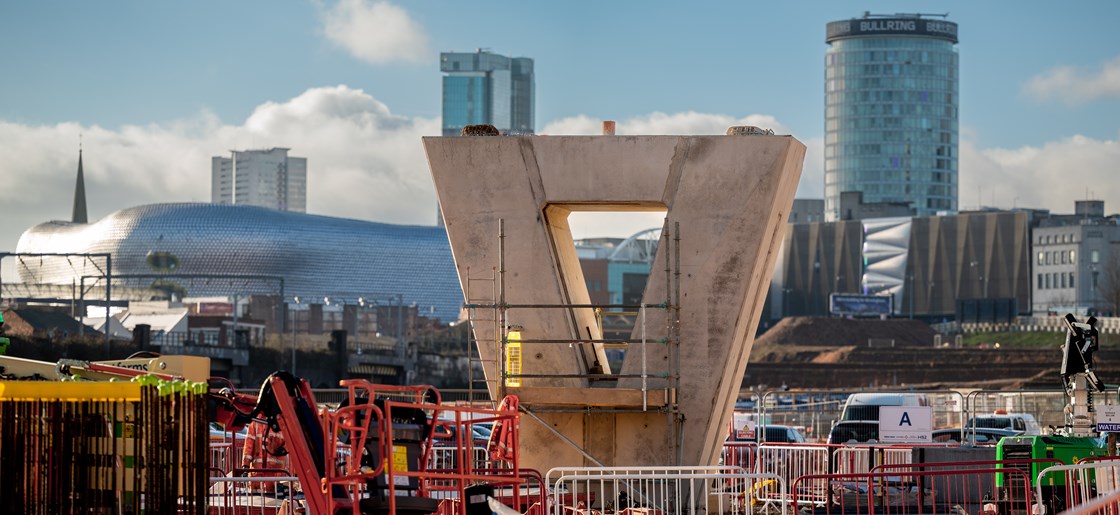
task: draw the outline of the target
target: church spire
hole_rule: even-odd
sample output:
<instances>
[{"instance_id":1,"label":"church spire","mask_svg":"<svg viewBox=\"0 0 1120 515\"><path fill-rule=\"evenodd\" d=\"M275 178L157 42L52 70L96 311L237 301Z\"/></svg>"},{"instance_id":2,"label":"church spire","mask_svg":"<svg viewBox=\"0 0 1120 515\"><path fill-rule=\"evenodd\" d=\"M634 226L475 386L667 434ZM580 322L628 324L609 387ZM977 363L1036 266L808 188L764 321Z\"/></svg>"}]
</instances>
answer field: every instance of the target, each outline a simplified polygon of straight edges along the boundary
<instances>
[{"instance_id":1,"label":"church spire","mask_svg":"<svg viewBox=\"0 0 1120 515\"><path fill-rule=\"evenodd\" d=\"M79 157L73 207L72 222L84 224L88 223L83 169L82 158L82 149L80 143L79 150Z\"/></svg>"}]
</instances>

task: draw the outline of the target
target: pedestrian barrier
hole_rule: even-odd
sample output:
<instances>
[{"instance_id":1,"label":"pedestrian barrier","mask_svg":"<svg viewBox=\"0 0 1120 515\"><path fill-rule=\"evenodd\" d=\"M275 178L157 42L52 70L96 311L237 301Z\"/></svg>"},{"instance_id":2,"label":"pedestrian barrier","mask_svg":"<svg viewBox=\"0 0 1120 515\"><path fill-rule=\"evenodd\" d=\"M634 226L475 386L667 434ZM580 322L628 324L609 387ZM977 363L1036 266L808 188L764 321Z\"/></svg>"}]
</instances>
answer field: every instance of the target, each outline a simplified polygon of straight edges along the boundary
<instances>
[{"instance_id":1,"label":"pedestrian barrier","mask_svg":"<svg viewBox=\"0 0 1120 515\"><path fill-rule=\"evenodd\" d=\"M544 478L551 489L550 513L560 515L574 511L580 513L607 512L650 513L669 514L703 514L716 513L734 515L752 513L751 489L761 484L774 485L784 498L785 482L780 476L773 474L751 474L738 467L717 466L713 467L564 467L551 469ZM782 505L780 513L786 514L786 508Z\"/></svg>"},{"instance_id":2,"label":"pedestrian barrier","mask_svg":"<svg viewBox=\"0 0 1120 515\"><path fill-rule=\"evenodd\" d=\"M306 513L299 487L299 479L292 475L267 477L211 477L208 501L208 515L293 515Z\"/></svg>"},{"instance_id":3,"label":"pedestrian barrier","mask_svg":"<svg viewBox=\"0 0 1120 515\"><path fill-rule=\"evenodd\" d=\"M1073 465L1055 465L1042 470L1037 477L1035 489L1035 498L1046 513L1055 513L1065 510L1077 510L1099 497L1104 497L1120 492L1120 456L1104 456L1085 459Z\"/></svg>"},{"instance_id":4,"label":"pedestrian barrier","mask_svg":"<svg viewBox=\"0 0 1120 515\"><path fill-rule=\"evenodd\" d=\"M798 477L808 475L823 475L829 472L829 458L830 446L813 444L762 444L757 448L754 472L764 476L774 476L781 479L781 485L772 484L755 489L753 499L766 504L786 504L796 501L806 504L820 504L825 502L827 491L814 485L804 485L800 488L785 489L786 485L792 484Z\"/></svg>"},{"instance_id":5,"label":"pedestrian barrier","mask_svg":"<svg viewBox=\"0 0 1120 515\"><path fill-rule=\"evenodd\" d=\"M838 474L854 474L870 472L872 468L881 465L903 465L912 463L913 457L913 447L907 446L890 446L886 447L864 446L847 446L835 450L834 456L835 465L832 470Z\"/></svg>"},{"instance_id":6,"label":"pedestrian barrier","mask_svg":"<svg viewBox=\"0 0 1120 515\"><path fill-rule=\"evenodd\" d=\"M838 514L851 515L948 513L954 515L989 515L1017 513L1030 513L1022 510L1030 500L1030 480L1024 472L1015 468L987 468L932 470L901 470L901 465L899 470L850 474L807 475L797 478L791 488L795 491L806 488L827 491L827 500L813 511L819 515ZM997 499L984 485L993 483L995 475L1004 475L1004 488ZM797 511L802 507L796 500L792 510Z\"/></svg>"},{"instance_id":7,"label":"pedestrian barrier","mask_svg":"<svg viewBox=\"0 0 1120 515\"><path fill-rule=\"evenodd\" d=\"M460 455L470 452L471 469L479 469L498 468L491 460L487 447L482 445L475 445L469 449L461 450L454 446L433 446L429 453L427 469L433 471L444 471L457 469L461 460Z\"/></svg>"},{"instance_id":8,"label":"pedestrian barrier","mask_svg":"<svg viewBox=\"0 0 1120 515\"><path fill-rule=\"evenodd\" d=\"M236 457L234 454L232 442L219 442L211 441L209 444L209 461L211 471L223 476L238 465Z\"/></svg>"},{"instance_id":9,"label":"pedestrian barrier","mask_svg":"<svg viewBox=\"0 0 1120 515\"><path fill-rule=\"evenodd\" d=\"M1052 459L1017 459L1015 460L989 460L950 462L935 462L900 464L886 464L877 466L871 469L870 473L888 473L894 471L912 472L917 471L956 470L960 471L997 468L1017 469L1021 474L1029 479L1032 466L1044 467L1062 462ZM979 484L969 486L983 492L987 498L996 500L997 509L1002 503L1001 514L1016 511L1026 514L1030 509L1025 499L1018 505L1013 505L1008 502L1002 486L998 488L995 475L980 475L978 478ZM944 494L952 492L952 485L940 478L934 478L930 486L935 494L935 503L944 504L951 500Z\"/></svg>"},{"instance_id":10,"label":"pedestrian barrier","mask_svg":"<svg viewBox=\"0 0 1120 515\"><path fill-rule=\"evenodd\" d=\"M1070 508L1060 513L1063 515L1117 515L1120 511L1120 491L1114 491L1105 495L1097 497L1086 503Z\"/></svg>"},{"instance_id":11,"label":"pedestrian barrier","mask_svg":"<svg viewBox=\"0 0 1120 515\"><path fill-rule=\"evenodd\" d=\"M746 471L753 471L754 467L754 463L758 445L753 442L724 442L721 454L721 464L725 466L741 468Z\"/></svg>"}]
</instances>

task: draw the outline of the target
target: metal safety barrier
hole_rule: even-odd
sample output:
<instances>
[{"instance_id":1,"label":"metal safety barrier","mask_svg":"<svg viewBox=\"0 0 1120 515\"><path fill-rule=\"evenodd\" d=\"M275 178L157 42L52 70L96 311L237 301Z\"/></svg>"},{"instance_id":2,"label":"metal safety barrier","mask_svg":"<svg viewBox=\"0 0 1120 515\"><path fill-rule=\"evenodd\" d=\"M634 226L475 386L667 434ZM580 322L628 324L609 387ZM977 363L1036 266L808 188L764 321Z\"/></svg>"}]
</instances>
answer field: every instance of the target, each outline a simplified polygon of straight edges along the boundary
<instances>
[{"instance_id":1,"label":"metal safety barrier","mask_svg":"<svg viewBox=\"0 0 1120 515\"><path fill-rule=\"evenodd\" d=\"M738 467L717 466L713 467L556 467L546 474L546 481L551 490L550 512L559 515L571 512L588 513L592 511L615 512L645 510L661 514L747 514L752 512L751 491L759 485L772 485L784 495L786 482L779 475L749 473ZM786 508L782 505L780 513L786 514Z\"/></svg>"},{"instance_id":2,"label":"metal safety barrier","mask_svg":"<svg viewBox=\"0 0 1120 515\"><path fill-rule=\"evenodd\" d=\"M426 468L431 471L454 470L458 468L461 454L470 453L471 469L479 469L502 468L497 464L492 462L487 447L480 445L475 445L471 448L461 450L454 446L433 446L430 451Z\"/></svg>"},{"instance_id":3,"label":"metal safety barrier","mask_svg":"<svg viewBox=\"0 0 1120 515\"><path fill-rule=\"evenodd\" d=\"M1099 497L1106 497L1120 492L1120 457L1108 456L1090 458L1073 465L1057 465L1046 468L1040 471L1035 484L1035 500L1040 506L1043 513L1056 513L1064 510L1077 511L1090 504ZM1098 512L1107 512L1108 506L1099 506L1092 509Z\"/></svg>"},{"instance_id":4,"label":"metal safety barrier","mask_svg":"<svg viewBox=\"0 0 1120 515\"><path fill-rule=\"evenodd\" d=\"M1120 514L1120 491L1114 491L1107 494L1095 498L1088 502L1068 509L1062 512L1062 515L1115 515Z\"/></svg>"},{"instance_id":5,"label":"metal safety barrier","mask_svg":"<svg viewBox=\"0 0 1120 515\"><path fill-rule=\"evenodd\" d=\"M952 471L962 471L988 469L1015 469L1029 479L1031 467L1038 466L1043 467L1062 463L1053 459L1040 458L1040 459L984 460L948 462L932 462L901 464L886 464L877 466L871 469L870 473L888 473L894 471L908 472L945 470ZM977 475L974 483L967 485L972 490L985 492L983 500L1001 500L995 504L996 510L1005 513L1009 511L1026 514L1031 507L1027 505L1030 495L1014 504L1006 499L1006 486L1000 486L996 480L999 475L993 474ZM923 488L929 488L935 505L947 505L953 498L954 485L953 478L932 477L929 484L922 484Z\"/></svg>"},{"instance_id":6,"label":"metal safety barrier","mask_svg":"<svg viewBox=\"0 0 1120 515\"><path fill-rule=\"evenodd\" d=\"M870 472L875 467L881 465L904 465L912 463L913 457L913 447L907 446L876 447L871 446L845 446L835 450L833 472L839 474L854 474Z\"/></svg>"},{"instance_id":7,"label":"metal safety barrier","mask_svg":"<svg viewBox=\"0 0 1120 515\"><path fill-rule=\"evenodd\" d=\"M721 453L721 464L725 466L738 467L748 472L753 471L758 444L751 442L724 442Z\"/></svg>"},{"instance_id":8,"label":"metal safety barrier","mask_svg":"<svg viewBox=\"0 0 1120 515\"><path fill-rule=\"evenodd\" d=\"M219 442L211 441L209 445L209 460L211 472L213 476L215 471L220 472L216 475L224 475L238 465L234 451L232 442Z\"/></svg>"},{"instance_id":9,"label":"metal safety barrier","mask_svg":"<svg viewBox=\"0 0 1120 515\"><path fill-rule=\"evenodd\" d=\"M775 476L781 479L781 488L774 484L757 486L752 493L753 498L762 503L788 504L797 500L803 504L820 504L826 501L827 490L810 485L803 485L803 487L786 489L785 485L791 485L800 476L828 474L830 446L811 444L763 444L757 448L753 472L766 476Z\"/></svg>"},{"instance_id":10,"label":"metal safety barrier","mask_svg":"<svg viewBox=\"0 0 1120 515\"><path fill-rule=\"evenodd\" d=\"M208 515L302 515L307 513L299 487L299 478L292 476L275 476L271 477L211 477L208 501Z\"/></svg>"},{"instance_id":11,"label":"metal safety barrier","mask_svg":"<svg viewBox=\"0 0 1120 515\"><path fill-rule=\"evenodd\" d=\"M852 474L833 474L802 476L795 480L792 489L808 488L827 491L827 501L815 508L814 513L822 515L836 514L853 515L896 514L900 515L919 514L983 515L1010 514L1026 514L1031 497L1029 476L1018 468L989 468L926 470L906 470L900 465L898 470ZM1003 488L997 494L989 488L997 475L1004 475ZM795 503L794 511L802 507Z\"/></svg>"}]
</instances>

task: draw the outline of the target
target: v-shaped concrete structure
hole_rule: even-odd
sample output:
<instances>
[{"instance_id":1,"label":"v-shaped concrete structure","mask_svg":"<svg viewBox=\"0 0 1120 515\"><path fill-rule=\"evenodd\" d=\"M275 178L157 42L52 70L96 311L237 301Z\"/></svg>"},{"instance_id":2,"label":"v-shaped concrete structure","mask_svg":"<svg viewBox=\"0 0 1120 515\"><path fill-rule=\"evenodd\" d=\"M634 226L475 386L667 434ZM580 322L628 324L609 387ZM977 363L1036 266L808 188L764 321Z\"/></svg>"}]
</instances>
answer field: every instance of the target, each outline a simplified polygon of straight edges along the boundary
<instances>
[{"instance_id":1,"label":"v-shaped concrete structure","mask_svg":"<svg viewBox=\"0 0 1120 515\"><path fill-rule=\"evenodd\" d=\"M526 419L522 424L521 465L546 470L554 466L591 464L618 465L715 464L736 399L804 160L805 146L792 137L763 135L714 136L428 137L424 142L461 283L473 303L494 304L495 283L477 280L497 277L498 264L503 261L505 302L510 305L590 304L567 222L568 212L583 210L603 211L666 210L670 236L675 238L679 227L679 243L662 238L642 303L654 305L679 300L679 310L647 308L645 362L648 375L643 412L641 344L631 344L617 381L589 381L583 378L601 351L589 344L523 343L523 384L509 389L542 424ZM513 308L506 310L505 322L523 326L522 340L601 340L591 308ZM497 394L501 334L497 322L482 309L473 326L492 395ZM503 220L505 237L499 242L499 220Z\"/></svg>"}]
</instances>

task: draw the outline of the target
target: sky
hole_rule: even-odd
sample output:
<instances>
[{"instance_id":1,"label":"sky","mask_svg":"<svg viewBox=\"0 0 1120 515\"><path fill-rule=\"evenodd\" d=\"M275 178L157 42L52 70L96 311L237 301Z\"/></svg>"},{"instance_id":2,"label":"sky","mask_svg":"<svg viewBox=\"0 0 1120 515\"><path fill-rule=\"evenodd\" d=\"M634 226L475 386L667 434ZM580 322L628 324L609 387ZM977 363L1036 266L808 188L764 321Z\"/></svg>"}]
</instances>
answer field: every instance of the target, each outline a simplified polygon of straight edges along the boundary
<instances>
[{"instance_id":1,"label":"sky","mask_svg":"<svg viewBox=\"0 0 1120 515\"><path fill-rule=\"evenodd\" d=\"M91 222L126 207L159 202L210 201L210 158L245 149L287 147L293 155L308 158L308 213L386 222L430 225L435 223L435 193L419 138L440 135L440 52L485 50L536 60L536 132L553 135L599 133L601 120L617 120L619 134L721 134L731 125L757 125L797 137L809 147L797 197L822 197L825 24L830 21L898 11L945 14L960 27L960 207L1039 207L1066 214L1077 199L1103 199L1110 214L1120 207L1120 30L1120 1L1084 1L1067 7L1041 1L847 2L812 0L778 2L718 1L641 1L496 2L331 0L147 2L54 1L0 3L0 252L14 252L22 232L38 223L70 217L80 141ZM657 223L648 219L596 219L576 223L577 237L624 236Z\"/></svg>"}]
</instances>

